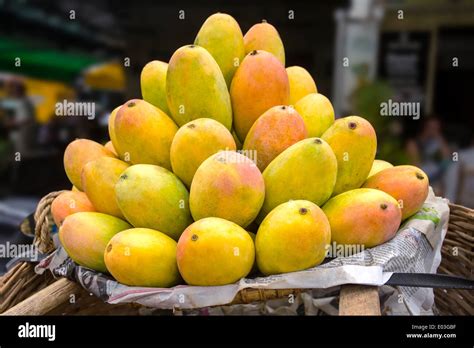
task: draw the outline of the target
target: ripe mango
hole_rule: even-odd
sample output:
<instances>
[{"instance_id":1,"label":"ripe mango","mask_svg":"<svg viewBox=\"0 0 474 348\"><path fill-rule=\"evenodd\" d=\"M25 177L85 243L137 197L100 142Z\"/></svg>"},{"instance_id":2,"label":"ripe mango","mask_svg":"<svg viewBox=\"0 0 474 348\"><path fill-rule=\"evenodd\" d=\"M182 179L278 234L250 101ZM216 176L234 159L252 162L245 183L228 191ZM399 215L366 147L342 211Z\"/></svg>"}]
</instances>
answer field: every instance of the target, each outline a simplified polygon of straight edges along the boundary
<instances>
[{"instance_id":1,"label":"ripe mango","mask_svg":"<svg viewBox=\"0 0 474 348\"><path fill-rule=\"evenodd\" d=\"M299 271L313 267L319 264L324 260L327 248L331 240L331 232L328 220L320 208L312 202L305 200L296 200L280 204L265 217L258 230L255 241L257 264L259 269L263 274L267 275Z\"/></svg>"},{"instance_id":2,"label":"ripe mango","mask_svg":"<svg viewBox=\"0 0 474 348\"><path fill-rule=\"evenodd\" d=\"M67 146L64 153L64 166L66 174L72 184L81 191L83 191L81 180L81 174L84 166L90 161L103 157L108 157L115 158L114 154L99 143L86 139L76 139Z\"/></svg>"},{"instance_id":3,"label":"ripe mango","mask_svg":"<svg viewBox=\"0 0 474 348\"><path fill-rule=\"evenodd\" d=\"M132 228L127 222L115 217L101 213L93 212L79 212L67 217L64 221L59 230L59 238L68 255L78 264L100 272L108 272L104 260L104 252L108 243L113 236L121 231Z\"/></svg>"},{"instance_id":4,"label":"ripe mango","mask_svg":"<svg viewBox=\"0 0 474 348\"><path fill-rule=\"evenodd\" d=\"M54 199L51 205L51 211L54 221L57 226L61 226L62 223L66 217L73 214L77 212L92 212L97 211L85 193L78 191L71 190L73 191L64 191Z\"/></svg>"},{"instance_id":5,"label":"ripe mango","mask_svg":"<svg viewBox=\"0 0 474 348\"><path fill-rule=\"evenodd\" d=\"M334 189L333 196L346 191L358 188L363 184L369 173L375 157L377 142L375 131L370 123L366 120L357 116L350 116L336 120L330 128L325 131L322 137L332 148L336 156L338 165L337 178Z\"/></svg>"},{"instance_id":6,"label":"ripe mango","mask_svg":"<svg viewBox=\"0 0 474 348\"><path fill-rule=\"evenodd\" d=\"M423 205L428 195L429 187L429 180L427 175L420 169L414 166L408 165L402 165L389 168L383 170L367 179L362 187L377 189L386 192L398 201L402 209L402 221L416 213Z\"/></svg>"},{"instance_id":7,"label":"ripe mango","mask_svg":"<svg viewBox=\"0 0 474 348\"><path fill-rule=\"evenodd\" d=\"M307 70L299 66L292 66L285 69L288 75L290 87L290 105L294 105L302 98L306 96L311 93L317 93L317 87L315 81Z\"/></svg>"},{"instance_id":8,"label":"ripe mango","mask_svg":"<svg viewBox=\"0 0 474 348\"><path fill-rule=\"evenodd\" d=\"M191 185L190 196L190 209L194 220L210 217L219 217L233 222L243 227L248 226L256 217L264 201L265 191L264 181L262 175L254 162L247 157L234 151L221 151L205 160L197 170Z\"/></svg>"},{"instance_id":9,"label":"ripe mango","mask_svg":"<svg viewBox=\"0 0 474 348\"><path fill-rule=\"evenodd\" d=\"M253 51L246 56L236 72L232 81L230 91L234 116L234 128L240 140L245 140L247 134L254 122L266 111L270 108L277 105L288 105L289 101L289 83L287 74L283 65L271 54L265 51Z\"/></svg>"},{"instance_id":10,"label":"ripe mango","mask_svg":"<svg viewBox=\"0 0 474 348\"><path fill-rule=\"evenodd\" d=\"M306 138L307 134L306 128L303 120L298 113L291 107L283 105L284 106L275 106L266 111L264 114L257 119L249 131L245 140L243 147L244 151L257 154L257 166L262 172L273 159L287 148L297 142Z\"/></svg>"},{"instance_id":11,"label":"ripe mango","mask_svg":"<svg viewBox=\"0 0 474 348\"><path fill-rule=\"evenodd\" d=\"M368 178L374 175L383 170L388 168L392 168L393 166L392 164L386 161L382 160L375 159L372 165L371 171L369 173Z\"/></svg>"},{"instance_id":12,"label":"ripe mango","mask_svg":"<svg viewBox=\"0 0 474 348\"><path fill-rule=\"evenodd\" d=\"M373 247L383 243L393 238L399 227L401 220L401 211L397 201L389 195L381 191L372 189L362 188L348 191L331 198L322 208L329 221L331 228L332 241L338 244L351 245L362 245L365 247Z\"/></svg>"},{"instance_id":13,"label":"ripe mango","mask_svg":"<svg viewBox=\"0 0 474 348\"><path fill-rule=\"evenodd\" d=\"M333 107L328 98L319 93L311 93L300 99L294 106L295 110L300 114L304 121L308 132L308 137L321 137L324 132L335 122L335 115Z\"/></svg>"},{"instance_id":14,"label":"ripe mango","mask_svg":"<svg viewBox=\"0 0 474 348\"><path fill-rule=\"evenodd\" d=\"M308 200L320 206L331 196L336 181L337 169L337 160L330 146L324 141L318 138L308 138L297 143L289 147L274 159L267 167L263 173L263 177L265 182L265 200L259 215L260 221L272 210L279 205L290 200Z\"/></svg>"},{"instance_id":15,"label":"ripe mango","mask_svg":"<svg viewBox=\"0 0 474 348\"><path fill-rule=\"evenodd\" d=\"M230 86L234 73L245 55L243 35L239 25L233 17L227 14L220 13L216 13L207 18L197 34L194 44L205 48L213 57L219 66L228 87Z\"/></svg>"},{"instance_id":16,"label":"ripe mango","mask_svg":"<svg viewBox=\"0 0 474 348\"><path fill-rule=\"evenodd\" d=\"M112 237L105 250L104 258L106 266L111 275L120 283L131 286L156 287L170 287L175 285L180 281L180 277L176 261L177 242L163 233L152 229L144 228L133 228L122 231Z\"/></svg>"},{"instance_id":17,"label":"ripe mango","mask_svg":"<svg viewBox=\"0 0 474 348\"><path fill-rule=\"evenodd\" d=\"M164 233L176 240L187 226L193 222L189 210L189 194L182 182L171 172L161 167L152 165L142 164L131 166L123 172L115 188L116 197L118 205L123 214L130 223L135 227L141 227L154 229Z\"/></svg>"},{"instance_id":18,"label":"ripe mango","mask_svg":"<svg viewBox=\"0 0 474 348\"><path fill-rule=\"evenodd\" d=\"M203 161L212 155L222 150L236 150L236 145L231 133L220 123L212 119L206 118L201 118L190 122L181 127L176 134L172 142L170 155L173 172L180 178L187 187L190 187L192 180L197 169Z\"/></svg>"},{"instance_id":19,"label":"ripe mango","mask_svg":"<svg viewBox=\"0 0 474 348\"><path fill-rule=\"evenodd\" d=\"M185 230L178 241L177 250L177 262L180 273L187 284L201 286L213 286L231 284L248 275L252 268L255 257L255 248L251 237L243 228L232 222L216 217L209 217L195 222Z\"/></svg>"},{"instance_id":20,"label":"ripe mango","mask_svg":"<svg viewBox=\"0 0 474 348\"><path fill-rule=\"evenodd\" d=\"M126 102L119 110L115 118L115 134L118 147L115 147L121 157L127 162L134 164L155 164L171 170L170 155L170 149L173 138L178 129L172 120L162 111L144 100L136 99Z\"/></svg>"},{"instance_id":21,"label":"ripe mango","mask_svg":"<svg viewBox=\"0 0 474 348\"><path fill-rule=\"evenodd\" d=\"M140 77L140 81L142 96L143 100L144 100L158 108L168 115L170 115L170 111L168 107L166 93L166 79L168 67L168 63L157 60L152 60L143 67Z\"/></svg>"},{"instance_id":22,"label":"ripe mango","mask_svg":"<svg viewBox=\"0 0 474 348\"><path fill-rule=\"evenodd\" d=\"M115 158L102 157L94 161L91 161L85 165L82 174L82 185L85 192L93 204L97 211L123 219L125 218L118 206L116 201L115 190L115 186L119 179L122 172L130 166L127 163Z\"/></svg>"},{"instance_id":23,"label":"ripe mango","mask_svg":"<svg viewBox=\"0 0 474 348\"><path fill-rule=\"evenodd\" d=\"M117 114L118 111L122 105L119 105L111 112L108 121L108 131L110 140L112 143L114 148L117 155L118 157L118 145L115 134L115 118Z\"/></svg>"},{"instance_id":24,"label":"ripe mango","mask_svg":"<svg viewBox=\"0 0 474 348\"><path fill-rule=\"evenodd\" d=\"M285 66L285 52L283 43L278 32L275 27L263 19L261 23L256 24L250 28L244 36L245 54L247 54L255 50L263 50L268 52L272 54L280 61L283 66Z\"/></svg>"},{"instance_id":25,"label":"ripe mango","mask_svg":"<svg viewBox=\"0 0 474 348\"><path fill-rule=\"evenodd\" d=\"M103 146L106 148L114 154L114 156L118 157L118 155L111 141L109 141Z\"/></svg>"},{"instance_id":26,"label":"ripe mango","mask_svg":"<svg viewBox=\"0 0 474 348\"><path fill-rule=\"evenodd\" d=\"M221 123L230 131L232 124L232 108L228 89L224 78L218 64L207 50L202 47L195 45L188 45L180 48L174 53L169 62L166 84L167 100L171 115L175 122L180 126L199 118L212 118Z\"/></svg>"}]
</instances>

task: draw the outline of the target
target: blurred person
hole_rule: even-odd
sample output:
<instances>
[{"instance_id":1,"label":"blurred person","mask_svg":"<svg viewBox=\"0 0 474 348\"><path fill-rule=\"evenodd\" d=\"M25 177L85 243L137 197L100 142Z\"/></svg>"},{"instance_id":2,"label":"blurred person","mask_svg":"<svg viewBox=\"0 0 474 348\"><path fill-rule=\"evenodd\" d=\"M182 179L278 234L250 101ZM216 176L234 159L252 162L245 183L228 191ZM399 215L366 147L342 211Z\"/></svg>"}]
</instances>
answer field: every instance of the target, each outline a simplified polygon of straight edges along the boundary
<instances>
[{"instance_id":1,"label":"blurred person","mask_svg":"<svg viewBox=\"0 0 474 348\"><path fill-rule=\"evenodd\" d=\"M35 148L36 138L37 123L35 119L35 110L33 104L26 94L26 88L23 81L16 78L12 78L6 82L6 95L4 100L0 101L0 108L5 109L3 124L7 132L9 140L13 149L14 154L19 153L24 157Z\"/></svg>"},{"instance_id":2,"label":"blurred person","mask_svg":"<svg viewBox=\"0 0 474 348\"><path fill-rule=\"evenodd\" d=\"M469 147L459 151L457 159L447 170L445 178L445 197L449 199L451 202L466 206L470 208L474 208L474 139L471 137L471 142Z\"/></svg>"},{"instance_id":3,"label":"blurred person","mask_svg":"<svg viewBox=\"0 0 474 348\"><path fill-rule=\"evenodd\" d=\"M451 152L446 140L441 130L441 121L435 116L424 119L421 130L417 136L407 141L407 153L409 157L410 163L420 168L428 175L431 185L437 194L443 194L443 177L447 169L451 162Z\"/></svg>"},{"instance_id":4,"label":"blurred person","mask_svg":"<svg viewBox=\"0 0 474 348\"><path fill-rule=\"evenodd\" d=\"M11 78L6 81L5 88L6 91L4 99L0 101L0 108L2 111L2 125L6 133L8 139L3 150L5 155L2 159L2 166L5 171L3 174L8 176L9 183L8 187L3 187L1 191L6 190L6 192L13 187L16 187L20 179L20 167L18 164L25 159L30 157L35 150L37 139L37 130L38 124L35 118L35 111L33 103L27 96L25 83L20 78Z\"/></svg>"}]
</instances>

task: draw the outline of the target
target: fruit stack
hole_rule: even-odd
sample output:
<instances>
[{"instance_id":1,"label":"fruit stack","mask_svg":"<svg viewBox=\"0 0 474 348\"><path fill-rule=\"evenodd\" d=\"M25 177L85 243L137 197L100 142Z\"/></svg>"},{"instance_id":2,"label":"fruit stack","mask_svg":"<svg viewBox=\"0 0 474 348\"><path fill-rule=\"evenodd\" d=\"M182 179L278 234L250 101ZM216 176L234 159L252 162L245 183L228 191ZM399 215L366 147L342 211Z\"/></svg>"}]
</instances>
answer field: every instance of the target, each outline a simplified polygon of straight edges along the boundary
<instances>
[{"instance_id":1,"label":"fruit stack","mask_svg":"<svg viewBox=\"0 0 474 348\"><path fill-rule=\"evenodd\" d=\"M202 26L193 44L179 48L168 62L152 61L144 67L141 76L142 99L133 99L114 109L109 120L110 141L104 146L91 140L79 139L69 144L64 155L64 167L73 187L56 198L52 205L52 212L59 229L60 241L70 257L78 264L113 276L118 282L132 286L169 287L182 283L203 286L231 284L250 274L270 275L303 270L319 265L325 259L330 244L373 247L393 238L403 220L417 213L427 197L429 184L425 173L413 166L397 166L375 159L377 143L375 131L368 121L358 115L335 119L331 102L318 91L313 78L304 68L296 66L285 68L284 46L276 29L265 21L251 27L244 37L237 22L230 15L218 13L209 17Z\"/></svg>"}]
</instances>

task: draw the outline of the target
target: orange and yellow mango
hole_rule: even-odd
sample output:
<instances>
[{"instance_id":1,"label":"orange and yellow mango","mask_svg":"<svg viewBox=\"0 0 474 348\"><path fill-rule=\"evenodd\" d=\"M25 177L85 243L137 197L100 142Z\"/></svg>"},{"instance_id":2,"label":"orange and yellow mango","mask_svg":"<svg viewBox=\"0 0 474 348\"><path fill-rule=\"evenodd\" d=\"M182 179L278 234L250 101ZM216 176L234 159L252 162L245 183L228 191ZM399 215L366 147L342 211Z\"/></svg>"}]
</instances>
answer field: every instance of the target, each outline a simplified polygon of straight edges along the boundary
<instances>
[{"instance_id":1,"label":"orange and yellow mango","mask_svg":"<svg viewBox=\"0 0 474 348\"><path fill-rule=\"evenodd\" d=\"M253 241L249 233L235 223L216 217L208 217L195 222L185 230L178 241L177 250L177 262L180 273L187 284L201 286L215 286L229 284L236 282L250 273L255 260L255 249Z\"/></svg>"},{"instance_id":2,"label":"orange and yellow mango","mask_svg":"<svg viewBox=\"0 0 474 348\"><path fill-rule=\"evenodd\" d=\"M210 217L219 217L233 222L245 228L255 219L263 203L265 195L265 187L262 175L253 161L245 156L234 151L221 151L205 160L196 171L190 190L190 209L194 220Z\"/></svg>"},{"instance_id":3,"label":"orange and yellow mango","mask_svg":"<svg viewBox=\"0 0 474 348\"><path fill-rule=\"evenodd\" d=\"M234 121L234 128L239 139L244 142L248 132L258 117L259 117L270 108L277 105L289 105L289 80L284 66L271 54L265 51L251 51L245 58L237 70L231 83L230 94L232 102Z\"/></svg>"},{"instance_id":4,"label":"orange and yellow mango","mask_svg":"<svg viewBox=\"0 0 474 348\"><path fill-rule=\"evenodd\" d=\"M291 107L283 105L273 107L266 111L263 115L258 118L250 129L246 137L243 147L244 153L255 153L258 167L262 172L274 158L290 146L297 142L306 138L307 134L305 123L299 114Z\"/></svg>"}]
</instances>

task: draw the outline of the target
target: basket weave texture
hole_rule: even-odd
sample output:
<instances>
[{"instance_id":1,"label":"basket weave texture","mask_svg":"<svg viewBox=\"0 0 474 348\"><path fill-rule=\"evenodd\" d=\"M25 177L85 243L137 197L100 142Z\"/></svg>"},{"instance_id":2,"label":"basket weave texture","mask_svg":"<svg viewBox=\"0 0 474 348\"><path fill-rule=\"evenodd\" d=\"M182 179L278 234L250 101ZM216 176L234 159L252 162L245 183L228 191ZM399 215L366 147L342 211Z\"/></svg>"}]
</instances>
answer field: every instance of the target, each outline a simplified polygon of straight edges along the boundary
<instances>
[{"instance_id":1,"label":"basket weave texture","mask_svg":"<svg viewBox=\"0 0 474 348\"><path fill-rule=\"evenodd\" d=\"M470 279L474 279L474 210L458 205L450 204L450 213L448 229L442 248L442 261L438 269L438 273L464 277ZM440 314L449 315L474 315L474 294L468 290L450 289L435 289L435 303Z\"/></svg>"}]
</instances>

